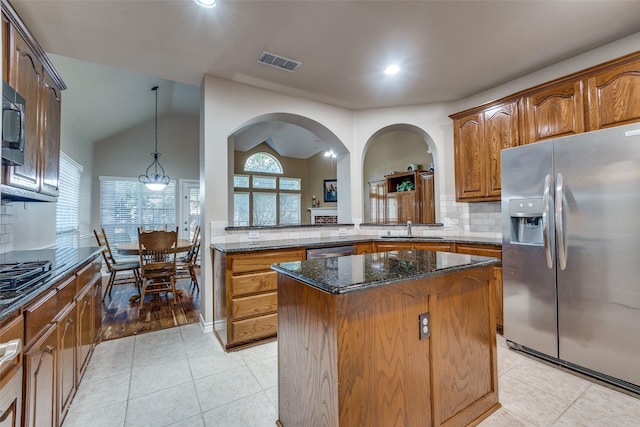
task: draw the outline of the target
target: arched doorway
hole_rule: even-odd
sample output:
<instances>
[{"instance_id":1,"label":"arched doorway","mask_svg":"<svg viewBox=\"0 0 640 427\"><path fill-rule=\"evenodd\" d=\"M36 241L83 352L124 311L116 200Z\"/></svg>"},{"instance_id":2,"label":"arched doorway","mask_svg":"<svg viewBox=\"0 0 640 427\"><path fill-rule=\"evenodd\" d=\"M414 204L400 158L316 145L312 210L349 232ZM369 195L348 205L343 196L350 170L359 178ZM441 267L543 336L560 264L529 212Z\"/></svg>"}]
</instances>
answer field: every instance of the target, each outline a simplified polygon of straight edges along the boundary
<instances>
[{"instance_id":1,"label":"arched doorway","mask_svg":"<svg viewBox=\"0 0 640 427\"><path fill-rule=\"evenodd\" d=\"M365 144L362 161L363 181L363 223L378 222L375 216L375 206L371 205L376 203L375 198L370 197L371 185L384 181L384 176L408 170L409 167L423 170L438 169L438 159L436 146L431 137L423 130L416 126L408 124L394 124L385 127L374 133ZM439 217L439 203L438 174L434 174L434 201L436 218Z\"/></svg>"},{"instance_id":2,"label":"arched doorway","mask_svg":"<svg viewBox=\"0 0 640 427\"><path fill-rule=\"evenodd\" d=\"M288 113L270 113L253 118L241 125L228 137L230 173L229 186L229 226L265 226L253 220L259 198L266 199L275 204L274 211L277 218L271 226L287 225L281 214L284 210L279 203L287 196L289 201L286 206L290 207L295 201L294 194L299 194L300 224L311 224L311 208L317 207L330 208L337 222L351 220L350 171L349 152L335 134L322 124L306 117ZM245 171L245 161L257 153L264 153L278 159L282 164L283 170L281 175L252 173ZM254 176L267 176L275 187L268 190L253 187ZM287 178L300 181L299 192L280 188L281 178ZM329 198L325 197L325 186L329 184L339 183L338 197L334 191ZM239 221L238 210L244 205L251 213ZM238 182L238 176L243 176L243 188L233 184Z\"/></svg>"}]
</instances>

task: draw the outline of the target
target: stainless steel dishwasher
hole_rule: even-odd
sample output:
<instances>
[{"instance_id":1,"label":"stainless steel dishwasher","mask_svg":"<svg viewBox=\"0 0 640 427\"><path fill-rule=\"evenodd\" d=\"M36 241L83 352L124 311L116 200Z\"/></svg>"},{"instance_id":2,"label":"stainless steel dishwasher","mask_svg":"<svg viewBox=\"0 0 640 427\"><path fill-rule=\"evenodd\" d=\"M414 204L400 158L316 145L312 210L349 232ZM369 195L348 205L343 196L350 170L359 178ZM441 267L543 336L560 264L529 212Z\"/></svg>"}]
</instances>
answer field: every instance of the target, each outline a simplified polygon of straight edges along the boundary
<instances>
[{"instance_id":1,"label":"stainless steel dishwasher","mask_svg":"<svg viewBox=\"0 0 640 427\"><path fill-rule=\"evenodd\" d=\"M354 253L354 248L352 244L347 246L339 246L318 248L312 249L308 249L306 253L306 259L313 259L335 257L353 255Z\"/></svg>"}]
</instances>

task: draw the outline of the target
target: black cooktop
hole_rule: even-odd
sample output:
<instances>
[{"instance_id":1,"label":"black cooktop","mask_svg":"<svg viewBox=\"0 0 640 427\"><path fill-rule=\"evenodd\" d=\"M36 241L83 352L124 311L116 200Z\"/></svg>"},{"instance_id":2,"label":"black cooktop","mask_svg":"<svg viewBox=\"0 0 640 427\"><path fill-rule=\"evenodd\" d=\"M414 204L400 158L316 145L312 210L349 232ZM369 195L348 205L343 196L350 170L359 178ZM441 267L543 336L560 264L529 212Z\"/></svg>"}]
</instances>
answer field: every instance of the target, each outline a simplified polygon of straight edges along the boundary
<instances>
[{"instance_id":1,"label":"black cooktop","mask_svg":"<svg viewBox=\"0 0 640 427\"><path fill-rule=\"evenodd\" d=\"M42 280L51 274L52 265L51 261L27 261L29 262L8 263L0 264L0 291L5 290L19 291L29 286Z\"/></svg>"}]
</instances>

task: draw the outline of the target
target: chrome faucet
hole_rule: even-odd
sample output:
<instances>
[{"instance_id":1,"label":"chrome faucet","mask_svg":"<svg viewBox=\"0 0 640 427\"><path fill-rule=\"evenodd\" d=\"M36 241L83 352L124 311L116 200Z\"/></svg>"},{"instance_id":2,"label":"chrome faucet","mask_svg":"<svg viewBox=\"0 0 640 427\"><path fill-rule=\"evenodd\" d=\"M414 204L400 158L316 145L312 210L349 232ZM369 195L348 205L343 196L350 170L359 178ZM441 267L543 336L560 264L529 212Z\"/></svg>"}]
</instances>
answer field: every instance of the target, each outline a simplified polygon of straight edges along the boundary
<instances>
[{"instance_id":1,"label":"chrome faucet","mask_svg":"<svg viewBox=\"0 0 640 427\"><path fill-rule=\"evenodd\" d=\"M410 237L412 236L412 231L411 227L412 223L411 220L408 220L407 223L407 236Z\"/></svg>"}]
</instances>

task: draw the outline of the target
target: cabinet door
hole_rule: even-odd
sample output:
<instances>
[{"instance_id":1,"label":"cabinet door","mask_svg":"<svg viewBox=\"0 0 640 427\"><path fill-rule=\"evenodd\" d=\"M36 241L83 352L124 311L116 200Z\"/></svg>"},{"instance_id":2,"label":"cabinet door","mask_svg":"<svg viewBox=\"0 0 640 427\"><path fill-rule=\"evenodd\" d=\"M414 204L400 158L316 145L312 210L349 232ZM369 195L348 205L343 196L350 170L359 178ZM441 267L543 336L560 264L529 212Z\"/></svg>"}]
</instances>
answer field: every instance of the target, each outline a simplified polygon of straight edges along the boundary
<instances>
[{"instance_id":1,"label":"cabinet door","mask_svg":"<svg viewBox=\"0 0 640 427\"><path fill-rule=\"evenodd\" d=\"M499 332L503 331L504 322L503 317L503 281L502 266L496 266L493 270L494 296L494 302L496 318L496 325Z\"/></svg>"},{"instance_id":2,"label":"cabinet door","mask_svg":"<svg viewBox=\"0 0 640 427\"><path fill-rule=\"evenodd\" d=\"M624 63L597 73L587 79L589 122L589 130L595 130L640 121L640 73L640 58L630 62Z\"/></svg>"},{"instance_id":3,"label":"cabinet door","mask_svg":"<svg viewBox=\"0 0 640 427\"><path fill-rule=\"evenodd\" d=\"M60 151L60 131L61 109L61 93L55 86L52 79L45 73L42 95L42 162L41 181L40 192L50 195L57 196L58 194Z\"/></svg>"},{"instance_id":4,"label":"cabinet door","mask_svg":"<svg viewBox=\"0 0 640 427\"><path fill-rule=\"evenodd\" d=\"M482 115L481 113L477 113L454 120L455 177L456 193L457 200L462 200L478 198L483 198L486 194L486 179L483 143L483 139L484 133Z\"/></svg>"},{"instance_id":5,"label":"cabinet door","mask_svg":"<svg viewBox=\"0 0 640 427\"><path fill-rule=\"evenodd\" d=\"M95 335L93 313L93 292L94 287L88 284L80 293L77 298L76 306L77 314L77 324L78 342L76 354L76 388L79 384L88 364L92 349Z\"/></svg>"},{"instance_id":6,"label":"cabinet door","mask_svg":"<svg viewBox=\"0 0 640 427\"><path fill-rule=\"evenodd\" d=\"M22 367L19 367L3 380L0 389L0 427L21 427L22 402Z\"/></svg>"},{"instance_id":7,"label":"cabinet door","mask_svg":"<svg viewBox=\"0 0 640 427\"><path fill-rule=\"evenodd\" d=\"M513 147L518 145L519 141L518 136L517 106L516 102L501 105L490 109L484 112L484 143L486 150L486 182L487 200L500 200L501 194L501 174L500 153L502 149Z\"/></svg>"},{"instance_id":8,"label":"cabinet door","mask_svg":"<svg viewBox=\"0 0 640 427\"><path fill-rule=\"evenodd\" d=\"M76 388L75 372L76 372L75 360L77 345L76 312L76 304L73 302L61 311L57 318L57 347L58 351L57 370L56 374L58 387L57 392L58 397L56 406L58 410L57 418L60 422L64 417L74 395Z\"/></svg>"},{"instance_id":9,"label":"cabinet door","mask_svg":"<svg viewBox=\"0 0 640 427\"><path fill-rule=\"evenodd\" d=\"M93 299L92 310L92 314L94 325L93 332L94 330L94 343L98 342L100 341L102 324L102 290L102 280L99 275L92 287Z\"/></svg>"},{"instance_id":10,"label":"cabinet door","mask_svg":"<svg viewBox=\"0 0 640 427\"><path fill-rule=\"evenodd\" d=\"M524 121L524 131L525 143L532 143L542 140L585 132L583 105L583 81L570 81L551 86L532 93L523 97Z\"/></svg>"},{"instance_id":11,"label":"cabinet door","mask_svg":"<svg viewBox=\"0 0 640 427\"><path fill-rule=\"evenodd\" d=\"M40 121L39 100L41 89L42 66L24 40L14 29L12 32L14 43L11 53L10 76L10 84L25 100L25 123L24 136L25 140L24 155L24 165L7 167L5 183L31 190L37 191L40 185L38 169L38 156L40 148L39 137L39 125Z\"/></svg>"},{"instance_id":12,"label":"cabinet door","mask_svg":"<svg viewBox=\"0 0 640 427\"><path fill-rule=\"evenodd\" d=\"M413 244L410 242L376 242L376 251L379 252L403 250L413 249Z\"/></svg>"},{"instance_id":13,"label":"cabinet door","mask_svg":"<svg viewBox=\"0 0 640 427\"><path fill-rule=\"evenodd\" d=\"M24 355L25 385L24 396L25 396L24 411L25 425L31 427L44 427L57 425L56 394L56 374L57 346L56 325L54 322Z\"/></svg>"},{"instance_id":14,"label":"cabinet door","mask_svg":"<svg viewBox=\"0 0 640 427\"><path fill-rule=\"evenodd\" d=\"M418 222L427 224L431 223L435 223L435 203L434 180L434 176L433 172L424 172L419 175L420 181L419 191L421 192L421 204L420 202L421 214Z\"/></svg>"},{"instance_id":15,"label":"cabinet door","mask_svg":"<svg viewBox=\"0 0 640 427\"><path fill-rule=\"evenodd\" d=\"M360 243L355 243L354 246L354 254L356 255L373 253L374 251L374 246L373 242L362 242Z\"/></svg>"}]
</instances>

